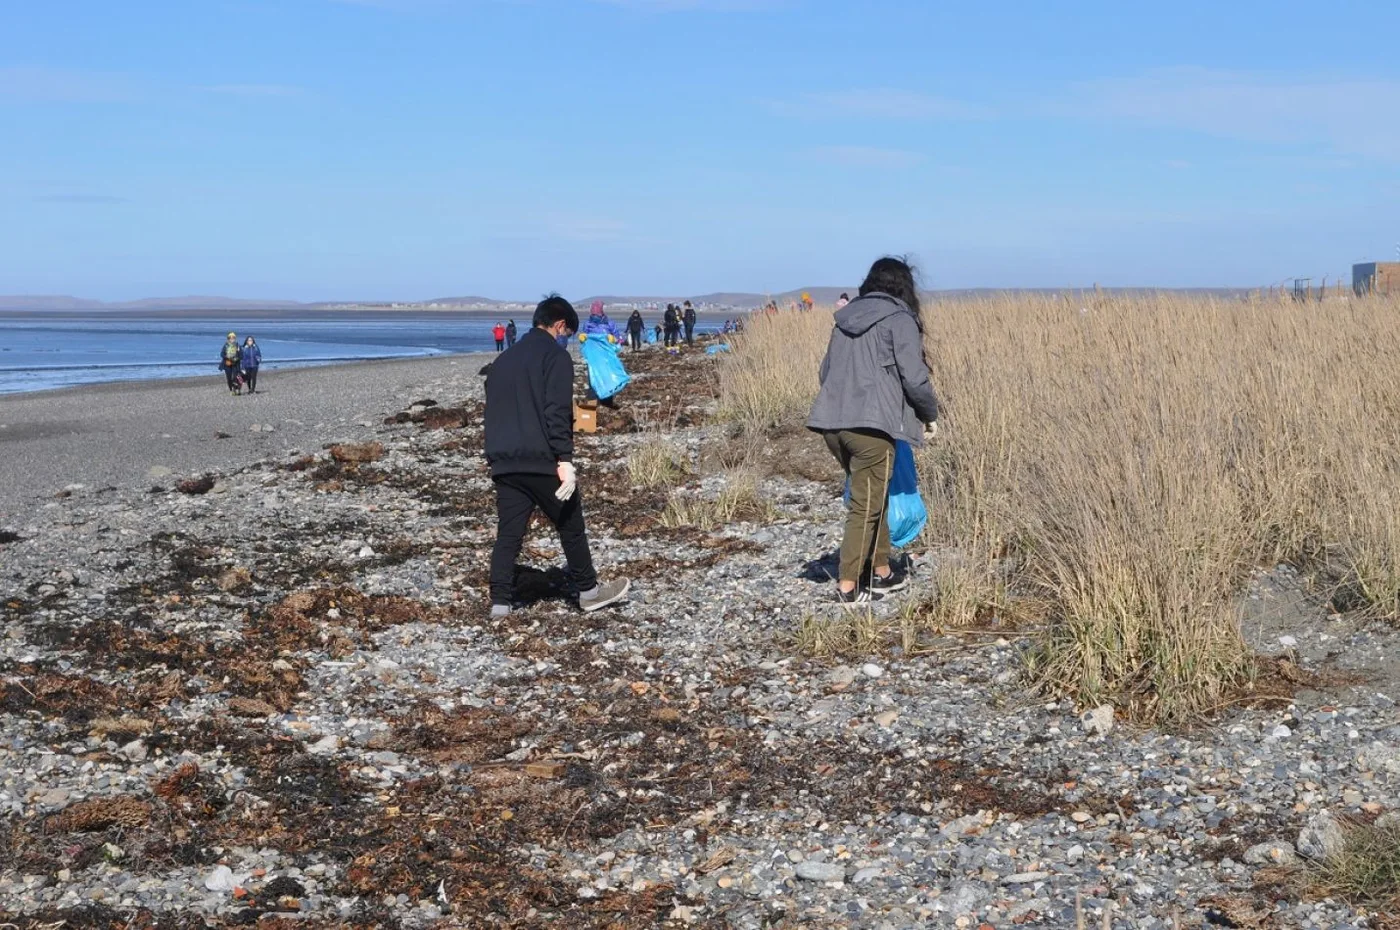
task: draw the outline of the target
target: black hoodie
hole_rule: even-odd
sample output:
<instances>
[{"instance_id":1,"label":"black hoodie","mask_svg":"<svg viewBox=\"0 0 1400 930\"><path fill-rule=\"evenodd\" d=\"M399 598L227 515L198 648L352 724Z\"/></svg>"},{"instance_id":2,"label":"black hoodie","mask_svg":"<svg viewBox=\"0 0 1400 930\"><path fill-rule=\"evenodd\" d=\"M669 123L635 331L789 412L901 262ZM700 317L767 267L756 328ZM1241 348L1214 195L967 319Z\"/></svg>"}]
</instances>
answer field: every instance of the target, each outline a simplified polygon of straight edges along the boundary
<instances>
[{"instance_id":1,"label":"black hoodie","mask_svg":"<svg viewBox=\"0 0 1400 930\"><path fill-rule=\"evenodd\" d=\"M493 476L514 473L555 474L558 463L571 461L573 450L573 358L546 331L532 327L512 349L497 356L490 369L485 386L484 452Z\"/></svg>"}]
</instances>

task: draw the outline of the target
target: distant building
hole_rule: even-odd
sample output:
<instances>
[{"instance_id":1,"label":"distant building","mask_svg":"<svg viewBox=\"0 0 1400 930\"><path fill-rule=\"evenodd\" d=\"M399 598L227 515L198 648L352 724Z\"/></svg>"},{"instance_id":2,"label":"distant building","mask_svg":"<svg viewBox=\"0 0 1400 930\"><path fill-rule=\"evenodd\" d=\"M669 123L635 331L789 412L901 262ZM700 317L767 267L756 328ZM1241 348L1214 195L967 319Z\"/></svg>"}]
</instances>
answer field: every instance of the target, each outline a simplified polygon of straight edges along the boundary
<instances>
[{"instance_id":1,"label":"distant building","mask_svg":"<svg viewBox=\"0 0 1400 930\"><path fill-rule=\"evenodd\" d=\"M1353 290L1356 295L1379 294L1400 294L1400 262L1372 262L1353 265Z\"/></svg>"}]
</instances>

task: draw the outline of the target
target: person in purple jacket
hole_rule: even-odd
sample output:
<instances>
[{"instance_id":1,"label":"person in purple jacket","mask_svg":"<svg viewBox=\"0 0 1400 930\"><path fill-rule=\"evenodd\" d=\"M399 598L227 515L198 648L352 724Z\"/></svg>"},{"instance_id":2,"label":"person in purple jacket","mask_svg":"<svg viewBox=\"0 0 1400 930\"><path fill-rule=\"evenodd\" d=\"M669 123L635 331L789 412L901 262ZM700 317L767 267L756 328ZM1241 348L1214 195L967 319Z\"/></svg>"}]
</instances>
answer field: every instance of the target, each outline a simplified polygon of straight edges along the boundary
<instances>
[{"instance_id":1,"label":"person in purple jacket","mask_svg":"<svg viewBox=\"0 0 1400 930\"><path fill-rule=\"evenodd\" d=\"M602 301L596 300L591 303L589 319L583 325L582 333L590 337L611 337L611 341L615 343L621 343L624 337L622 329L610 320L604 311L604 305Z\"/></svg>"}]
</instances>

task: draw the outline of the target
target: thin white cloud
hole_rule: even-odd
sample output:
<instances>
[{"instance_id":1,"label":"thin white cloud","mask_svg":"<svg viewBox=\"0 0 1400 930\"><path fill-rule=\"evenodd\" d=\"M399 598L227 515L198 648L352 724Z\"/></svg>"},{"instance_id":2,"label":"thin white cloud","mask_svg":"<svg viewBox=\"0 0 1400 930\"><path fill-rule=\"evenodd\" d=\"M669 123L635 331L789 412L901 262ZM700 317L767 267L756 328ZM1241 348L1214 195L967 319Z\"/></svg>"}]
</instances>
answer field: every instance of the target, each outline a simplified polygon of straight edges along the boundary
<instances>
[{"instance_id":1,"label":"thin white cloud","mask_svg":"<svg viewBox=\"0 0 1400 930\"><path fill-rule=\"evenodd\" d=\"M248 83L250 84L227 84L215 85L205 88L208 92L228 96L271 98L282 98L302 96L306 93L305 89L289 85Z\"/></svg>"},{"instance_id":2,"label":"thin white cloud","mask_svg":"<svg viewBox=\"0 0 1400 930\"><path fill-rule=\"evenodd\" d=\"M129 78L123 75L68 69L33 67L2 67L0 71L0 100L22 103L106 103L130 101L138 95L135 87Z\"/></svg>"},{"instance_id":3,"label":"thin white cloud","mask_svg":"<svg viewBox=\"0 0 1400 930\"><path fill-rule=\"evenodd\" d=\"M941 96L904 90L887 89L858 89L807 94L792 100L768 101L768 107L780 115L814 119L836 118L922 121L935 120L971 120L988 118L993 114L985 107Z\"/></svg>"},{"instance_id":4,"label":"thin white cloud","mask_svg":"<svg viewBox=\"0 0 1400 930\"><path fill-rule=\"evenodd\" d=\"M923 161L925 156L920 153L900 149L853 145L819 146L808 151L819 160L841 165L857 167L880 167L885 168L906 167Z\"/></svg>"},{"instance_id":5,"label":"thin white cloud","mask_svg":"<svg viewBox=\"0 0 1400 930\"><path fill-rule=\"evenodd\" d=\"M1076 85L1067 98L1050 106L1052 115L1125 122L1264 143L1320 145L1333 152L1389 160L1400 159L1400 80L1305 79L1196 68L1173 68L1154 71L1134 77L1094 81Z\"/></svg>"}]
</instances>

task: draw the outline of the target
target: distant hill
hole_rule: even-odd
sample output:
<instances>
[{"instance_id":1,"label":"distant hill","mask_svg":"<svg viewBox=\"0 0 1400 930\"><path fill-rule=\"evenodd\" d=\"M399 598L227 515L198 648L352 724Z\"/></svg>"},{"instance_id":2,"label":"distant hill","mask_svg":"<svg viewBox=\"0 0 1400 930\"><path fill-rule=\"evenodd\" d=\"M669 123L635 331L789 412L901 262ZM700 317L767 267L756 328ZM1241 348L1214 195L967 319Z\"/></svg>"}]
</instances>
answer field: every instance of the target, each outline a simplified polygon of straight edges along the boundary
<instances>
[{"instance_id":1,"label":"distant hill","mask_svg":"<svg viewBox=\"0 0 1400 930\"><path fill-rule=\"evenodd\" d=\"M47 311L70 312L79 311L204 310L296 309L308 306L295 301L243 299L212 296L198 296L151 298L122 302L107 302L60 295L37 296L0 296L0 311Z\"/></svg>"},{"instance_id":2,"label":"distant hill","mask_svg":"<svg viewBox=\"0 0 1400 930\"><path fill-rule=\"evenodd\" d=\"M0 312L94 312L263 311L325 311L362 308L397 310L458 308L483 311L534 306L535 300L506 300L477 296L443 297L420 301L352 300L309 303L272 299L263 300L209 296L160 297L121 302L107 302L61 295L0 296ZM857 286L815 286L765 294L749 292L715 292L703 294L635 295L598 295L570 300L583 311L595 300L621 307L678 304L687 299L703 311L746 310L762 307L770 298L785 308L807 292L818 305L832 305L843 291L854 298ZM974 288L929 291L930 297L947 299L998 294L1055 294L1093 291L1093 288ZM1103 288L1105 294L1145 294L1165 292L1235 298L1249 294L1248 288Z\"/></svg>"}]
</instances>

